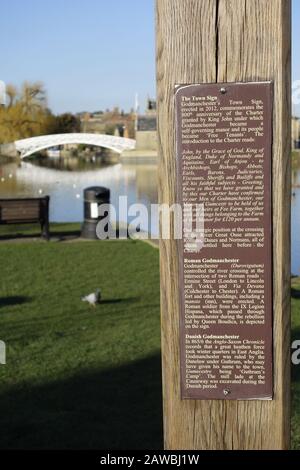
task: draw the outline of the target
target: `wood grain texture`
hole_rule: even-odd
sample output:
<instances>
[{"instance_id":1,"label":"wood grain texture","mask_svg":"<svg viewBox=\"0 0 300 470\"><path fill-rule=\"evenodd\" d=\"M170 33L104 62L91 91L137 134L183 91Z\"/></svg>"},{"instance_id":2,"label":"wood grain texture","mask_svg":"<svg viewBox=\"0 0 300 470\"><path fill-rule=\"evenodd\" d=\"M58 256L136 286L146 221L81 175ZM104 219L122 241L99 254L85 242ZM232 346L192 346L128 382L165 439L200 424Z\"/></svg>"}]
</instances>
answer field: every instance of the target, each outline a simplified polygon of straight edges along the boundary
<instances>
[{"instance_id":1,"label":"wood grain texture","mask_svg":"<svg viewBox=\"0 0 300 470\"><path fill-rule=\"evenodd\" d=\"M159 203L175 203L175 136L174 89L177 84L263 80L274 80L273 173L273 232L274 338L275 395L273 401L198 401L180 399L179 335L178 266L178 255L176 241L160 241L161 275L161 311L165 449L285 449L289 447L290 437L290 75L290 51L291 11L290 0L157 0L157 80L159 167Z\"/></svg>"}]
</instances>

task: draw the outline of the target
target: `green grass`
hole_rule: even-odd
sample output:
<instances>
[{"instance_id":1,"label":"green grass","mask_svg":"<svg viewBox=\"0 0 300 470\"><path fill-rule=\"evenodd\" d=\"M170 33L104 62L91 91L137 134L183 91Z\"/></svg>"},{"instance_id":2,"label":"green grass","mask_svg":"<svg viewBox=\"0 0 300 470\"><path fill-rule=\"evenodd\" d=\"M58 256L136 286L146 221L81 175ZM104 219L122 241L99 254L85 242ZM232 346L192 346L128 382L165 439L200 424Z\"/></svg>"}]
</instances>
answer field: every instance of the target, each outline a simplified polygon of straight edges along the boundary
<instances>
[{"instance_id":1,"label":"green grass","mask_svg":"<svg viewBox=\"0 0 300 470\"><path fill-rule=\"evenodd\" d=\"M0 448L96 448L100 449L157 448L162 447L159 294L158 251L145 243L132 241L70 243L72 244L39 242L14 244L2 242L0 248L1 281L0 296L0 339L5 341L7 346L7 364L0 367ZM102 289L103 303L94 309L81 301L80 296L93 291L98 287Z\"/></svg>"},{"instance_id":2,"label":"green grass","mask_svg":"<svg viewBox=\"0 0 300 470\"><path fill-rule=\"evenodd\" d=\"M300 365L294 365L292 368L292 443L293 449L300 449ZM292 340L300 340L300 277L292 279Z\"/></svg>"},{"instance_id":3,"label":"green grass","mask_svg":"<svg viewBox=\"0 0 300 470\"><path fill-rule=\"evenodd\" d=\"M0 339L5 341L7 346L7 365L0 368L0 448L87 448L110 449L147 448L157 449L162 447L161 375L160 365L159 282L158 251L141 242L130 241L54 243L40 242L14 244L2 242L0 248L1 281L0 288ZM292 444L294 449L300 449L300 366L293 366ZM300 339L300 278L294 278L292 285L292 339ZM81 296L94 290L99 286L103 291L103 303L95 309L80 301ZM52 232L72 232L79 229L79 224L51 225ZM36 228L27 226L18 233L32 234Z\"/></svg>"}]
</instances>

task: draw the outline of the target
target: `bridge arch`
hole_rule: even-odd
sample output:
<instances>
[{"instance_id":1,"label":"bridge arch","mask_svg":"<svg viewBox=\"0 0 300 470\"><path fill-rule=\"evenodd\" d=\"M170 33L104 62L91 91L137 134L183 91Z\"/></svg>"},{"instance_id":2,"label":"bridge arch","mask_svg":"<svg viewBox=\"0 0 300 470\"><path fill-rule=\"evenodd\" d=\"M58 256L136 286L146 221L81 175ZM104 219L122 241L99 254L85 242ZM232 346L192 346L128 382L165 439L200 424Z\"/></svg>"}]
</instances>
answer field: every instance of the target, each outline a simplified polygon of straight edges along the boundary
<instances>
[{"instance_id":1,"label":"bridge arch","mask_svg":"<svg viewBox=\"0 0 300 470\"><path fill-rule=\"evenodd\" d=\"M67 134L57 134L33 137L15 141L16 150L20 153L21 159L29 156L36 152L56 146L70 144L82 144L103 147L114 151L118 153L121 153L126 150L133 150L136 144L135 140L126 138L101 134L81 133L71 133Z\"/></svg>"}]
</instances>

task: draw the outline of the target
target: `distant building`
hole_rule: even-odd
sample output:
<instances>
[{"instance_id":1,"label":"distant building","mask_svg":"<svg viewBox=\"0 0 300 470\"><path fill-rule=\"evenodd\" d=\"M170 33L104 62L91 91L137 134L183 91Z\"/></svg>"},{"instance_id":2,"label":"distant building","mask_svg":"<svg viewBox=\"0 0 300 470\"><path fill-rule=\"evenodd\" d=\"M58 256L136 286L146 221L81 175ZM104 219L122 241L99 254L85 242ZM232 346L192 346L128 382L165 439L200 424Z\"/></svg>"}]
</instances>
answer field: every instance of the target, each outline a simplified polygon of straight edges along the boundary
<instances>
[{"instance_id":1,"label":"distant building","mask_svg":"<svg viewBox=\"0 0 300 470\"><path fill-rule=\"evenodd\" d=\"M146 113L143 115L137 115L136 136L136 150L139 151L147 150L148 151L157 151L157 124L156 105L156 101L148 99Z\"/></svg>"},{"instance_id":2,"label":"distant building","mask_svg":"<svg viewBox=\"0 0 300 470\"><path fill-rule=\"evenodd\" d=\"M129 158L134 157L157 158L157 128L156 101L152 99L148 99L145 113L140 115L132 110L129 114L121 111L117 107L111 110L101 111L96 111L92 113L84 112L77 114L81 122L81 132L88 133L95 133L108 134L128 138L136 139L136 149L131 151L126 151L121 155Z\"/></svg>"},{"instance_id":3,"label":"distant building","mask_svg":"<svg viewBox=\"0 0 300 470\"><path fill-rule=\"evenodd\" d=\"M300 119L297 117L292 117L292 148L293 150L300 149Z\"/></svg>"},{"instance_id":4,"label":"distant building","mask_svg":"<svg viewBox=\"0 0 300 470\"><path fill-rule=\"evenodd\" d=\"M117 107L112 110L106 110L105 112L99 111L92 113L79 113L78 116L81 122L81 131L85 133L97 133L114 135L116 132L122 137L128 136L134 139L135 113L131 112L129 113L125 113L121 111Z\"/></svg>"}]
</instances>

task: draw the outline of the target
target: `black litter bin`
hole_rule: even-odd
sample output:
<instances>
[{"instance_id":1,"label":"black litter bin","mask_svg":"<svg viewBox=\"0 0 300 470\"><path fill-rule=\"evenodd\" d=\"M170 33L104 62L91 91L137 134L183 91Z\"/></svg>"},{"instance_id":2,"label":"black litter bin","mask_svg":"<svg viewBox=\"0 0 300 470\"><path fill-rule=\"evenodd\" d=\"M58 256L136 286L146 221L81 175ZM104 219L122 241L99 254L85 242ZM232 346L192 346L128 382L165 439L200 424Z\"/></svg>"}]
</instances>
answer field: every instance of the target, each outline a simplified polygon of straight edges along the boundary
<instances>
[{"instance_id":1,"label":"black litter bin","mask_svg":"<svg viewBox=\"0 0 300 470\"><path fill-rule=\"evenodd\" d=\"M103 204L110 204L110 191L108 188L95 186L93 187L89 187L84 190L84 222L82 228L81 237L88 239L98 239L96 229L98 222L106 216L106 212L101 218L99 215L99 206Z\"/></svg>"}]
</instances>

